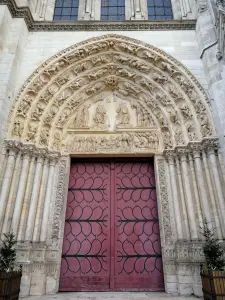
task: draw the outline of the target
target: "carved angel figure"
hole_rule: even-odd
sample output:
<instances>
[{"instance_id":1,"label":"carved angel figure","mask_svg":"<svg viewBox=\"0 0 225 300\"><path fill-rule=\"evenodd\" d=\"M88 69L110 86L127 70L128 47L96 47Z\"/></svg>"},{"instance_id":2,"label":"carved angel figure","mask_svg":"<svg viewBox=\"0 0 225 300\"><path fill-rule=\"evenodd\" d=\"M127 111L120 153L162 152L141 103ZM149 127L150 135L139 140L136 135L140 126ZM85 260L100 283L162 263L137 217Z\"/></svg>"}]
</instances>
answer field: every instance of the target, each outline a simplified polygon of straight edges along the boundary
<instances>
[{"instance_id":1,"label":"carved angel figure","mask_svg":"<svg viewBox=\"0 0 225 300\"><path fill-rule=\"evenodd\" d=\"M20 105L19 104L18 113L21 114L25 115L29 109L30 107L31 101L32 103L32 98L30 96L26 95L25 96L22 101Z\"/></svg>"},{"instance_id":2,"label":"carved angel figure","mask_svg":"<svg viewBox=\"0 0 225 300\"><path fill-rule=\"evenodd\" d=\"M173 74L177 72L174 66L169 63L165 62L162 62L161 64L162 70L163 70L167 72L172 76L173 76Z\"/></svg>"},{"instance_id":3,"label":"carved angel figure","mask_svg":"<svg viewBox=\"0 0 225 300\"><path fill-rule=\"evenodd\" d=\"M28 141L32 141L36 138L35 137L37 130L36 125L30 124L29 123L27 136L26 140Z\"/></svg>"},{"instance_id":4,"label":"carved angel figure","mask_svg":"<svg viewBox=\"0 0 225 300\"><path fill-rule=\"evenodd\" d=\"M86 70L87 68L88 70L88 66L86 62L83 63L78 65L73 69L73 73L76 75L77 75L82 72Z\"/></svg>"},{"instance_id":5,"label":"carved angel figure","mask_svg":"<svg viewBox=\"0 0 225 300\"><path fill-rule=\"evenodd\" d=\"M140 82L141 85L146 88L151 92L153 92L153 87L151 82L146 80L147 79L143 78L142 79Z\"/></svg>"},{"instance_id":6,"label":"carved angel figure","mask_svg":"<svg viewBox=\"0 0 225 300\"><path fill-rule=\"evenodd\" d=\"M117 125L121 125L124 126L129 125L130 121L130 116L128 108L125 104L121 104L118 108L116 112L117 112L117 116L116 117L117 121Z\"/></svg>"},{"instance_id":7,"label":"carved angel figure","mask_svg":"<svg viewBox=\"0 0 225 300\"><path fill-rule=\"evenodd\" d=\"M169 109L168 112L170 116L170 121L175 124L179 124L180 123L179 120L178 115L175 109Z\"/></svg>"},{"instance_id":8,"label":"carved angel figure","mask_svg":"<svg viewBox=\"0 0 225 300\"><path fill-rule=\"evenodd\" d=\"M175 139L177 144L182 145L185 143L183 135L182 129L180 126L176 128L175 131Z\"/></svg>"},{"instance_id":9,"label":"carved angel figure","mask_svg":"<svg viewBox=\"0 0 225 300\"><path fill-rule=\"evenodd\" d=\"M180 107L181 112L185 120L189 119L193 116L190 109L187 105L184 105Z\"/></svg>"},{"instance_id":10,"label":"carved angel figure","mask_svg":"<svg viewBox=\"0 0 225 300\"><path fill-rule=\"evenodd\" d=\"M60 115L57 123L58 126L63 125L65 124L63 123L65 123L68 116L70 112L68 109L64 109L63 113Z\"/></svg>"},{"instance_id":11,"label":"carved angel figure","mask_svg":"<svg viewBox=\"0 0 225 300\"><path fill-rule=\"evenodd\" d=\"M203 137L210 136L212 134L212 130L206 115L202 114L203 115L200 115L201 128L202 134Z\"/></svg>"},{"instance_id":12,"label":"carved angel figure","mask_svg":"<svg viewBox=\"0 0 225 300\"><path fill-rule=\"evenodd\" d=\"M87 95L91 95L97 92L102 88L102 84L101 82L97 82L97 83L90 87L86 89L86 93Z\"/></svg>"},{"instance_id":13,"label":"carved angel figure","mask_svg":"<svg viewBox=\"0 0 225 300\"><path fill-rule=\"evenodd\" d=\"M150 114L146 110L146 109L141 108L138 104L136 107L136 105L132 107L136 108L137 120L137 126L140 127L144 127L144 128L149 126L152 125L152 119Z\"/></svg>"},{"instance_id":14,"label":"carved angel figure","mask_svg":"<svg viewBox=\"0 0 225 300\"><path fill-rule=\"evenodd\" d=\"M81 81L82 83L82 80L80 79L77 80L71 83L70 87L74 90L74 91L79 89L82 85Z\"/></svg>"},{"instance_id":15,"label":"carved angel figure","mask_svg":"<svg viewBox=\"0 0 225 300\"><path fill-rule=\"evenodd\" d=\"M95 126L102 128L103 127L107 125L107 118L108 120L106 110L104 106L105 105L99 104L96 109L95 114L93 119L95 124Z\"/></svg>"},{"instance_id":16,"label":"carved angel figure","mask_svg":"<svg viewBox=\"0 0 225 300\"><path fill-rule=\"evenodd\" d=\"M171 94L174 99L174 101L177 101L183 98L182 94L178 92L176 88L172 85L171 85L169 89L170 94Z\"/></svg>"},{"instance_id":17,"label":"carved angel figure","mask_svg":"<svg viewBox=\"0 0 225 300\"><path fill-rule=\"evenodd\" d=\"M95 137L90 136L86 138L86 150L87 152L91 152L95 151Z\"/></svg>"},{"instance_id":18,"label":"carved angel figure","mask_svg":"<svg viewBox=\"0 0 225 300\"><path fill-rule=\"evenodd\" d=\"M123 85L126 92L127 90L127 94L131 94L138 95L136 94L140 93L140 89L136 86L132 86L130 83L126 82L123 83Z\"/></svg>"},{"instance_id":19,"label":"carved angel figure","mask_svg":"<svg viewBox=\"0 0 225 300\"><path fill-rule=\"evenodd\" d=\"M127 44L128 43L121 43L120 42L119 47L126 52L136 55L139 49L139 47Z\"/></svg>"},{"instance_id":20,"label":"carved angel figure","mask_svg":"<svg viewBox=\"0 0 225 300\"><path fill-rule=\"evenodd\" d=\"M99 70L95 72L89 74L88 77L90 80L95 80L99 78L108 72L109 71L105 68L100 70Z\"/></svg>"},{"instance_id":21,"label":"carved angel figure","mask_svg":"<svg viewBox=\"0 0 225 300\"><path fill-rule=\"evenodd\" d=\"M74 51L71 53L67 55L66 56L67 61L69 61L75 59L77 60L78 59L82 58L86 56L86 52L85 49L79 49L75 51Z\"/></svg>"},{"instance_id":22,"label":"carved angel figure","mask_svg":"<svg viewBox=\"0 0 225 300\"><path fill-rule=\"evenodd\" d=\"M66 89L64 90L56 96L55 103L58 106L62 105L65 100L72 94L72 90L68 89Z\"/></svg>"},{"instance_id":23,"label":"carved angel figure","mask_svg":"<svg viewBox=\"0 0 225 300\"><path fill-rule=\"evenodd\" d=\"M128 64L130 60L130 57L128 57L120 55L115 55L115 59L122 63L123 64Z\"/></svg>"},{"instance_id":24,"label":"carved angel figure","mask_svg":"<svg viewBox=\"0 0 225 300\"><path fill-rule=\"evenodd\" d=\"M55 80L56 83L61 86L65 84L70 80L69 75L70 74L65 74L67 75L63 75L59 77Z\"/></svg>"},{"instance_id":25,"label":"carved angel figure","mask_svg":"<svg viewBox=\"0 0 225 300\"><path fill-rule=\"evenodd\" d=\"M153 79L160 84L164 84L167 80L168 82L168 78L166 76L158 74L154 73L156 74L153 74Z\"/></svg>"},{"instance_id":26,"label":"carved angel figure","mask_svg":"<svg viewBox=\"0 0 225 300\"><path fill-rule=\"evenodd\" d=\"M21 121L16 121L14 124L14 126L12 132L13 136L20 137L21 137L22 132L23 128L20 122Z\"/></svg>"},{"instance_id":27,"label":"carved angel figure","mask_svg":"<svg viewBox=\"0 0 225 300\"><path fill-rule=\"evenodd\" d=\"M173 144L170 133L167 131L165 132L163 132L163 138L165 149L168 149L172 148Z\"/></svg>"},{"instance_id":28,"label":"carved angel figure","mask_svg":"<svg viewBox=\"0 0 225 300\"><path fill-rule=\"evenodd\" d=\"M147 148L147 146L148 148L147 143L148 145L146 137L142 134L137 134L135 135L134 144L137 149L143 148Z\"/></svg>"},{"instance_id":29,"label":"carved angel figure","mask_svg":"<svg viewBox=\"0 0 225 300\"><path fill-rule=\"evenodd\" d=\"M88 127L89 119L89 110L88 110L90 106L91 105L86 105L82 107L80 112L79 114L77 110L75 113L74 122L73 121L74 126L79 128L80 126L80 128L84 127L86 128Z\"/></svg>"},{"instance_id":30,"label":"carved angel figure","mask_svg":"<svg viewBox=\"0 0 225 300\"><path fill-rule=\"evenodd\" d=\"M32 114L31 115L31 119L36 120L34 121L39 121L40 117L42 114L44 110L43 104L42 106L40 103L37 103L36 107Z\"/></svg>"},{"instance_id":31,"label":"carved angel figure","mask_svg":"<svg viewBox=\"0 0 225 300\"><path fill-rule=\"evenodd\" d=\"M56 131L54 134L54 138L53 145L56 149L59 149L61 142L61 136L60 132Z\"/></svg>"},{"instance_id":32,"label":"carved angel figure","mask_svg":"<svg viewBox=\"0 0 225 300\"><path fill-rule=\"evenodd\" d=\"M205 107L201 101L199 101L195 106L197 115L198 114L205 113L206 112L206 108Z\"/></svg>"},{"instance_id":33,"label":"carved angel figure","mask_svg":"<svg viewBox=\"0 0 225 300\"><path fill-rule=\"evenodd\" d=\"M131 60L130 62L130 66L144 72L148 72L150 69L148 66L137 60Z\"/></svg>"},{"instance_id":34,"label":"carved angel figure","mask_svg":"<svg viewBox=\"0 0 225 300\"><path fill-rule=\"evenodd\" d=\"M93 58L92 57L92 62L94 66L104 64L109 62L109 61L106 57L102 56L98 56Z\"/></svg>"},{"instance_id":35,"label":"carved angel figure","mask_svg":"<svg viewBox=\"0 0 225 300\"><path fill-rule=\"evenodd\" d=\"M40 145L42 145L46 146L48 143L49 133L49 129L45 128L43 129L42 130L40 134Z\"/></svg>"},{"instance_id":36,"label":"carved angel figure","mask_svg":"<svg viewBox=\"0 0 225 300\"><path fill-rule=\"evenodd\" d=\"M135 73L132 73L125 69L119 69L118 72L118 74L122 76L127 78L132 79L135 77Z\"/></svg>"},{"instance_id":37,"label":"carved angel figure","mask_svg":"<svg viewBox=\"0 0 225 300\"><path fill-rule=\"evenodd\" d=\"M150 60L154 60L155 59L155 55L152 54L146 50L143 52L143 57L149 59Z\"/></svg>"},{"instance_id":38,"label":"carved angel figure","mask_svg":"<svg viewBox=\"0 0 225 300\"><path fill-rule=\"evenodd\" d=\"M155 99L161 102L162 105L166 106L170 104L171 104L171 100L167 97L167 95L160 93L156 93L155 95Z\"/></svg>"},{"instance_id":39,"label":"carved angel figure","mask_svg":"<svg viewBox=\"0 0 225 300\"><path fill-rule=\"evenodd\" d=\"M50 75L53 74L57 72L61 69L65 67L68 63L68 61L64 59L60 59L58 62L51 66L45 71L43 72L48 74Z\"/></svg>"},{"instance_id":40,"label":"carved angel figure","mask_svg":"<svg viewBox=\"0 0 225 300\"><path fill-rule=\"evenodd\" d=\"M133 140L133 137L129 134L125 134L127 133L123 134L122 134L119 139L121 147L123 150L127 150L131 148Z\"/></svg>"},{"instance_id":41,"label":"carved angel figure","mask_svg":"<svg viewBox=\"0 0 225 300\"><path fill-rule=\"evenodd\" d=\"M164 116L160 110L156 110L158 111L155 111L155 114L160 125L163 126L167 125L167 121Z\"/></svg>"},{"instance_id":42,"label":"carved angel figure","mask_svg":"<svg viewBox=\"0 0 225 300\"><path fill-rule=\"evenodd\" d=\"M58 108L56 106L52 106L50 109L49 113L47 113L46 118L45 116L44 122L46 125L50 125L51 122L55 116L58 111Z\"/></svg>"},{"instance_id":43,"label":"carved angel figure","mask_svg":"<svg viewBox=\"0 0 225 300\"><path fill-rule=\"evenodd\" d=\"M187 126L187 130L188 136L191 141L193 140L193 141L197 139L197 134L196 134L194 125L192 123Z\"/></svg>"},{"instance_id":44,"label":"carved angel figure","mask_svg":"<svg viewBox=\"0 0 225 300\"><path fill-rule=\"evenodd\" d=\"M176 75L176 79L177 81L184 90L187 91L190 89L193 89L193 87L191 83L190 83L186 80L185 79L182 75L178 75L177 77Z\"/></svg>"}]
</instances>

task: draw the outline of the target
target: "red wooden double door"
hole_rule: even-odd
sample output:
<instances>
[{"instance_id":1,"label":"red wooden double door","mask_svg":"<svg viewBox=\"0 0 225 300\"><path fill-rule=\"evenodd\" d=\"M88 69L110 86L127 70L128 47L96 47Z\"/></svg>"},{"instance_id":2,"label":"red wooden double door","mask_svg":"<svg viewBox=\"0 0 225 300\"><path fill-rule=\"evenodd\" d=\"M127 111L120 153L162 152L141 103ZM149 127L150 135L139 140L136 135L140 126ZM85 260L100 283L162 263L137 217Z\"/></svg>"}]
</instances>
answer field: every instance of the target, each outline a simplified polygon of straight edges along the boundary
<instances>
[{"instance_id":1,"label":"red wooden double door","mask_svg":"<svg viewBox=\"0 0 225 300\"><path fill-rule=\"evenodd\" d=\"M60 291L75 291L144 290L156 291L164 289L162 262L159 229L153 161L139 160L135 161L127 160L97 160L72 162L70 175L62 257L60 281Z\"/></svg>"}]
</instances>

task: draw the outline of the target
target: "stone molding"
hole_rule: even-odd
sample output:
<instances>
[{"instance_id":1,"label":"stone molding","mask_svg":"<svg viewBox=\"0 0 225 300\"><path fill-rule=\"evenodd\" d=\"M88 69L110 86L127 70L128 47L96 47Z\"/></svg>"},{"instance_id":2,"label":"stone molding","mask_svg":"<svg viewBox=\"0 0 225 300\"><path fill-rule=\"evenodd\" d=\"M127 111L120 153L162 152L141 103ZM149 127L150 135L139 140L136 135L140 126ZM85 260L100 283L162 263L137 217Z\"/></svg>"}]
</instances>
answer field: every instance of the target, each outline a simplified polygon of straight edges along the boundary
<instances>
[{"instance_id":1,"label":"stone molding","mask_svg":"<svg viewBox=\"0 0 225 300\"><path fill-rule=\"evenodd\" d=\"M173 236L172 230L170 214L169 212L170 210L169 204L168 187L166 175L165 161L164 158L158 158L156 161L157 175L158 181L158 191L157 196L158 200L158 204L161 209L160 217L161 215L160 221L163 232L160 233L163 245L172 243L172 234Z\"/></svg>"},{"instance_id":2,"label":"stone molding","mask_svg":"<svg viewBox=\"0 0 225 300\"><path fill-rule=\"evenodd\" d=\"M66 189L67 191L67 178L69 171L67 167L68 161L69 160L62 159L59 164L58 177L56 196L53 218L53 223L51 237L53 243L57 244L57 243L59 239L59 235L62 225L61 223L64 222L64 210L65 202L67 202L67 200L64 195L67 195Z\"/></svg>"},{"instance_id":3,"label":"stone molding","mask_svg":"<svg viewBox=\"0 0 225 300\"><path fill-rule=\"evenodd\" d=\"M156 21L138 21L134 20L121 22L119 21L108 22L102 21L88 21L66 22L61 22L51 21L47 22L41 21L34 21L34 20L29 7L18 7L15 2L15 0L0 0L0 5L7 5L11 14L15 18L24 18L26 24L29 31L145 31L152 30L150 31L169 30L195 30L196 24L196 20L186 20Z\"/></svg>"},{"instance_id":4,"label":"stone molding","mask_svg":"<svg viewBox=\"0 0 225 300\"><path fill-rule=\"evenodd\" d=\"M174 158L180 156L184 154L193 154L196 152L201 152L205 150L211 150L218 151L219 147L220 149L219 139L217 138L209 138L205 139L205 138L200 142L190 142L185 146L178 146L171 150L164 150L163 154L164 154L166 159L169 160L170 158Z\"/></svg>"},{"instance_id":5,"label":"stone molding","mask_svg":"<svg viewBox=\"0 0 225 300\"><path fill-rule=\"evenodd\" d=\"M49 149L47 148L41 147L37 147L32 143L24 143L18 140L14 139L5 139L4 142L4 146L5 151L9 150L10 151L11 150L15 152L19 152L22 154L31 154L29 155L40 157L53 159L58 160L60 156L60 152L58 151L49 151Z\"/></svg>"}]
</instances>

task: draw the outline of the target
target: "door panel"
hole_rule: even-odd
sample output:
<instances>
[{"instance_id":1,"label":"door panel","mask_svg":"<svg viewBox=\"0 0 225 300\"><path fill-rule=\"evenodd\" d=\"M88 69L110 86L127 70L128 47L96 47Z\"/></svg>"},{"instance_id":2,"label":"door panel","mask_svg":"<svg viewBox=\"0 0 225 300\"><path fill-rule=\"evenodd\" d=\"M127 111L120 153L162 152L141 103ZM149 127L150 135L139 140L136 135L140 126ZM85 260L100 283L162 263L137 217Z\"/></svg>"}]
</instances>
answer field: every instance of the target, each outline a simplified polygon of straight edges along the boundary
<instances>
[{"instance_id":1,"label":"door panel","mask_svg":"<svg viewBox=\"0 0 225 300\"><path fill-rule=\"evenodd\" d=\"M164 288L159 228L157 206L156 198L155 179L153 165L147 162L131 163L118 163L115 167L115 192L116 214L115 251L115 290L161 290Z\"/></svg>"},{"instance_id":2,"label":"door panel","mask_svg":"<svg viewBox=\"0 0 225 300\"><path fill-rule=\"evenodd\" d=\"M60 283L60 291L84 291L131 290L164 290L160 239L153 162L139 160L139 162L127 161L117 161L109 160L73 163L71 168L63 247Z\"/></svg>"},{"instance_id":3,"label":"door panel","mask_svg":"<svg viewBox=\"0 0 225 300\"><path fill-rule=\"evenodd\" d=\"M109 248L110 244L109 208L110 187L109 183L110 177L110 165L102 163L78 163L72 164L71 168L66 216L64 235L63 249L61 269L60 286L60 291L105 290L109 290Z\"/></svg>"}]
</instances>

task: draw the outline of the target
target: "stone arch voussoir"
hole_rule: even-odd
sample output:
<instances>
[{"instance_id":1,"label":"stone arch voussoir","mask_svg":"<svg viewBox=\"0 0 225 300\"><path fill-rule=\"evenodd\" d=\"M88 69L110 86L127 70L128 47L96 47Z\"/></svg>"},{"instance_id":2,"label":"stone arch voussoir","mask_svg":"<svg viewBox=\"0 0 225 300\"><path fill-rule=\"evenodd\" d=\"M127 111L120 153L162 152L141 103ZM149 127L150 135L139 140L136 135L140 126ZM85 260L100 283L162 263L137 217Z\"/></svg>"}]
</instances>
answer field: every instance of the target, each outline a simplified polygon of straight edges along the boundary
<instances>
[{"instance_id":1,"label":"stone arch voussoir","mask_svg":"<svg viewBox=\"0 0 225 300\"><path fill-rule=\"evenodd\" d=\"M46 147L52 150L58 150L62 153L71 153L83 150L84 144L88 152L97 150L99 143L105 151L113 144L120 145L125 151L130 142L136 148L149 148L154 153L161 153L166 150L179 146L184 146L191 141L201 142L205 138L216 136L215 129L205 92L193 75L180 63L159 49L126 37L112 34L90 39L62 51L45 62L31 75L22 88L11 109L6 131L6 138L12 138L31 143L38 147ZM101 139L97 141L96 136L85 138L84 135L95 132L102 135ZM103 135L109 131L115 135L107 139ZM113 118L108 113L109 106L112 112Z\"/></svg>"}]
</instances>

